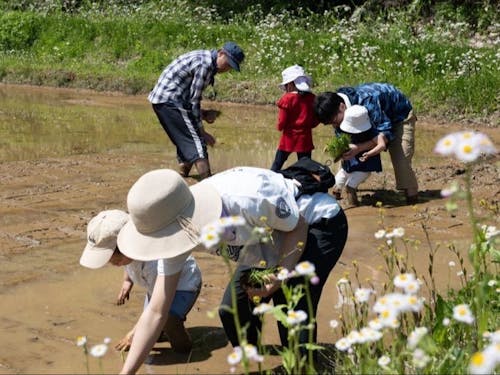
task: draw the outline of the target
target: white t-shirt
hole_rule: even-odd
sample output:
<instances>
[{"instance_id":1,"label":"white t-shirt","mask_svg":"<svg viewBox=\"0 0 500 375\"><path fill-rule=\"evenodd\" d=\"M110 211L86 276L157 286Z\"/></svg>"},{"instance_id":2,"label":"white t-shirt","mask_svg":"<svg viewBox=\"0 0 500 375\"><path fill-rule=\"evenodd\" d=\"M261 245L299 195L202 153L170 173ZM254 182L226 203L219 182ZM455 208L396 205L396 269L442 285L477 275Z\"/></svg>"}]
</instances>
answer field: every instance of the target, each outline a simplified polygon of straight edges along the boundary
<instances>
[{"instance_id":1,"label":"white t-shirt","mask_svg":"<svg viewBox=\"0 0 500 375\"><path fill-rule=\"evenodd\" d=\"M319 192L312 195L301 195L297 201L300 213L305 219L308 224L312 224L323 218L331 218L337 215L340 210L340 206L334 197L326 193Z\"/></svg>"},{"instance_id":2,"label":"white t-shirt","mask_svg":"<svg viewBox=\"0 0 500 375\"><path fill-rule=\"evenodd\" d=\"M299 210L294 195L296 188L291 180L285 179L282 175L267 169L251 167L238 167L219 173L201 182L211 184L219 192L225 209L229 215L238 215L243 217L251 228L240 227L236 228L235 238L229 239L228 244L239 246L247 244L250 238L250 232L253 227L262 227L267 226L273 229L288 232L295 228L299 219ZM265 223L261 219L265 217Z\"/></svg>"},{"instance_id":3,"label":"white t-shirt","mask_svg":"<svg viewBox=\"0 0 500 375\"><path fill-rule=\"evenodd\" d=\"M267 169L252 167L237 167L218 173L200 182L209 184L219 192L225 210L228 215L238 215L243 217L250 226L239 226L234 229L231 238L225 239L228 245L235 246L250 245L251 233L252 228L257 226L262 227L267 226L274 230L286 232L292 231L296 226L300 217L299 208L295 199L297 188L290 179L285 179L282 175ZM162 267L162 274L171 275L180 271L188 254L183 254L177 257L158 261L158 265ZM261 219L266 218L264 223Z\"/></svg>"},{"instance_id":4,"label":"white t-shirt","mask_svg":"<svg viewBox=\"0 0 500 375\"><path fill-rule=\"evenodd\" d=\"M149 295L151 295L153 290L157 275L165 275L163 260L143 262L141 261L135 261L125 266L128 274L134 283L144 287ZM181 274L176 290L181 291L196 291L200 289L201 285L201 272L193 256L188 256L183 262Z\"/></svg>"}]
</instances>

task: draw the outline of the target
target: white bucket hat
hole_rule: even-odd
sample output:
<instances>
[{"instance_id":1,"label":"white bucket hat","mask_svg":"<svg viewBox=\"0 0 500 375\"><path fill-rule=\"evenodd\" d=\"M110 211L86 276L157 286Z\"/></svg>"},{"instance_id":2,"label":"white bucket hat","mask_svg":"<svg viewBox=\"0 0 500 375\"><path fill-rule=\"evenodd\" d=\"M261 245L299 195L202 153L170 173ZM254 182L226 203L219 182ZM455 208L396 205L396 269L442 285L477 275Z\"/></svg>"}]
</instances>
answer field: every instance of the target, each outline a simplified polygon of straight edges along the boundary
<instances>
[{"instance_id":1,"label":"white bucket hat","mask_svg":"<svg viewBox=\"0 0 500 375\"><path fill-rule=\"evenodd\" d=\"M345 109L343 121L341 122L340 127L341 130L347 133L353 134L357 134L369 130L371 127L371 125L367 110L364 106L358 105L354 105Z\"/></svg>"},{"instance_id":2,"label":"white bucket hat","mask_svg":"<svg viewBox=\"0 0 500 375\"><path fill-rule=\"evenodd\" d=\"M118 234L130 217L126 212L119 210L106 210L99 213L90 220L87 227L87 244L80 258L80 265L94 269L102 267L110 260L117 245L117 240Z\"/></svg>"},{"instance_id":3,"label":"white bucket hat","mask_svg":"<svg viewBox=\"0 0 500 375\"><path fill-rule=\"evenodd\" d=\"M287 83L293 82L299 91L310 92L311 90L312 80L310 76L305 74L304 69L298 65L294 65L289 67L282 71L282 83L279 85L280 89L284 90Z\"/></svg>"},{"instance_id":4,"label":"white bucket hat","mask_svg":"<svg viewBox=\"0 0 500 375\"><path fill-rule=\"evenodd\" d=\"M201 228L219 218L222 210L222 203L221 198L217 191L208 184L199 183L189 187L182 177L175 171L167 169L161 169L148 172L140 177L131 188L127 197L128 210L131 218L120 232L118 238L118 246L121 252L131 259L145 261L172 258L193 250L200 245L199 238Z\"/></svg>"}]
</instances>

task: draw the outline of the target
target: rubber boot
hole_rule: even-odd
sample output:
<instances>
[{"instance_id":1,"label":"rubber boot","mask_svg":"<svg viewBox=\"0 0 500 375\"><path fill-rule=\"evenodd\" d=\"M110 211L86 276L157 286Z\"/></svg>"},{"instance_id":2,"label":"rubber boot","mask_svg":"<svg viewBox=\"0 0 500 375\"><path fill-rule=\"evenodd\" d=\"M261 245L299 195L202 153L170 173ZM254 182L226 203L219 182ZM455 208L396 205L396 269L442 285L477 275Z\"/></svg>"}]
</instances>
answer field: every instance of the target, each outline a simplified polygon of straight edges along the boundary
<instances>
[{"instance_id":1,"label":"rubber boot","mask_svg":"<svg viewBox=\"0 0 500 375\"><path fill-rule=\"evenodd\" d=\"M346 191L346 195L349 206L359 206L359 201L357 195L357 189L348 186L347 185L345 189Z\"/></svg>"},{"instance_id":2,"label":"rubber boot","mask_svg":"<svg viewBox=\"0 0 500 375\"><path fill-rule=\"evenodd\" d=\"M164 328L164 331L168 337L170 343L173 350L179 353L189 353L192 348L192 341L190 336L186 329L182 320L175 316L169 314L167 321Z\"/></svg>"}]
</instances>

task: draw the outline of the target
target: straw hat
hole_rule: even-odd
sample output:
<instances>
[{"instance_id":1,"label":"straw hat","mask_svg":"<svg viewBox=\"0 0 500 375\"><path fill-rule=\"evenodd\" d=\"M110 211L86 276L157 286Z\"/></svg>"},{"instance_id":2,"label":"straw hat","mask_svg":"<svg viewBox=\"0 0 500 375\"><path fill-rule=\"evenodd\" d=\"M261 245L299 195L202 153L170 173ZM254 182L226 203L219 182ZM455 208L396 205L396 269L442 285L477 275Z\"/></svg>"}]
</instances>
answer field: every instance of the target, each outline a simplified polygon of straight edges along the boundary
<instances>
[{"instance_id":1,"label":"straw hat","mask_svg":"<svg viewBox=\"0 0 500 375\"><path fill-rule=\"evenodd\" d=\"M312 78L308 75L306 75L304 69L298 65L294 65L289 67L282 71L282 81L279 87L283 90L285 89L285 85L293 81L298 91L311 92Z\"/></svg>"},{"instance_id":2,"label":"straw hat","mask_svg":"<svg viewBox=\"0 0 500 375\"><path fill-rule=\"evenodd\" d=\"M139 178L130 189L127 198L127 203L130 219L120 232L118 236L118 246L121 252L132 259L145 261L172 258L191 251L200 245L199 236L201 228L219 218L222 210L221 198L217 191L208 184L199 183L189 187L182 177L175 171L167 169L160 169L148 172Z\"/></svg>"},{"instance_id":3,"label":"straw hat","mask_svg":"<svg viewBox=\"0 0 500 375\"><path fill-rule=\"evenodd\" d=\"M110 260L117 245L117 240L118 234L130 217L126 212L119 210L107 210L102 211L90 220L87 227L87 244L80 258L80 265L94 269L102 267Z\"/></svg>"},{"instance_id":4,"label":"straw hat","mask_svg":"<svg viewBox=\"0 0 500 375\"><path fill-rule=\"evenodd\" d=\"M369 130L371 127L370 119L369 118L367 109L363 106L359 105L354 105L344 110L344 116L343 120L340 125L340 129L345 132L352 134L357 134Z\"/></svg>"}]
</instances>

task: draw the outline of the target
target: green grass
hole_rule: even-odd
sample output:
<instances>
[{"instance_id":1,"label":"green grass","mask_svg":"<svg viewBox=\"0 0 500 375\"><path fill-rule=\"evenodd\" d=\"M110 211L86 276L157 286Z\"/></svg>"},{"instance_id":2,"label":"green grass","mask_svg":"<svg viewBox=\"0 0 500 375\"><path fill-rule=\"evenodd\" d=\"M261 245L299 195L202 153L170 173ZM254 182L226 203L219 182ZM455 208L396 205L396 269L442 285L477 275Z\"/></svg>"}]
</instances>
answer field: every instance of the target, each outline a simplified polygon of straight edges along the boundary
<instances>
[{"instance_id":1,"label":"green grass","mask_svg":"<svg viewBox=\"0 0 500 375\"><path fill-rule=\"evenodd\" d=\"M318 15L307 11L264 13L257 6L225 20L212 8L192 7L188 1L170 0L160 4L145 2L140 6L119 7L114 2L104 9L89 7L74 13L64 13L52 6L34 11L6 11L0 14L0 78L2 82L112 90L135 94L146 94L152 87L164 67L180 54L193 49L220 47L226 40L236 40L244 49L247 57L240 74L226 74L216 78L217 99L253 103L272 103L281 95L278 87L283 69L292 64L301 64L313 76L316 92L334 90L340 86L372 81L390 82L401 88L411 99L418 113L452 118L484 119L498 126L498 90L500 86L499 55L497 51L499 27L494 17L479 30L462 21L463 15L447 10L436 14L431 23L415 17L411 7L406 10L394 9L389 13L369 14L359 9L360 18L348 18L339 8Z\"/></svg>"}]
</instances>

